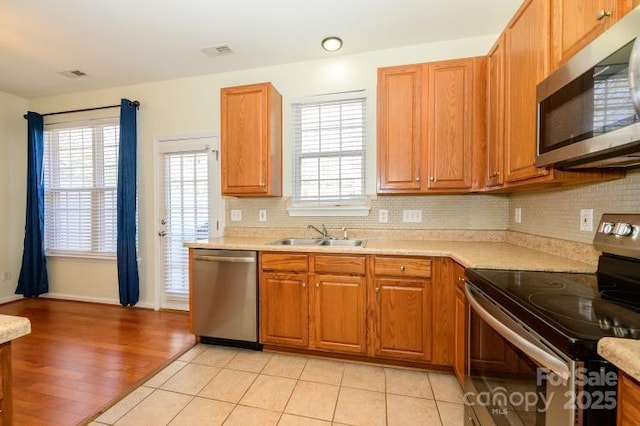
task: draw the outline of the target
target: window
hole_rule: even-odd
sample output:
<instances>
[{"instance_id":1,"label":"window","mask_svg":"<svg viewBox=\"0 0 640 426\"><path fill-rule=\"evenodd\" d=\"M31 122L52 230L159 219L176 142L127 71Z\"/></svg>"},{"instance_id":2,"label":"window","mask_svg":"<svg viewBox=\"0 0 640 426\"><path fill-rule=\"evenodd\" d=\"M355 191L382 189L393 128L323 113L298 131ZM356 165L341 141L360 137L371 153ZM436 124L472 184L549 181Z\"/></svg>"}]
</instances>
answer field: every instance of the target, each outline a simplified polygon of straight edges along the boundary
<instances>
[{"instance_id":1,"label":"window","mask_svg":"<svg viewBox=\"0 0 640 426\"><path fill-rule=\"evenodd\" d=\"M360 91L305 99L293 104L293 189L294 193L289 215L295 215L306 209L318 210L323 208L335 211L339 210L360 209L367 204L365 191L366 147L366 92Z\"/></svg>"},{"instance_id":2,"label":"window","mask_svg":"<svg viewBox=\"0 0 640 426\"><path fill-rule=\"evenodd\" d=\"M66 123L45 126L44 143L45 247L47 254L76 254L94 256L115 256L116 248L116 191L119 137L119 118L106 119Z\"/></svg>"}]
</instances>

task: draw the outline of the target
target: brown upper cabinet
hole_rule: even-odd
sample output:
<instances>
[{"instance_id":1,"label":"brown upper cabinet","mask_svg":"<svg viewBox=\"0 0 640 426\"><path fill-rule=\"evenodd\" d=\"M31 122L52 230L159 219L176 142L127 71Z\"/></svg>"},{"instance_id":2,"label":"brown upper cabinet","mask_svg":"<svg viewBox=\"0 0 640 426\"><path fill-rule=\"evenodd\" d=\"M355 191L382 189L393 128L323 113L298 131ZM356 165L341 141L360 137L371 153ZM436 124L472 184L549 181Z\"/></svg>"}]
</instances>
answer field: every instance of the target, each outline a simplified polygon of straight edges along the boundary
<instances>
[{"instance_id":1,"label":"brown upper cabinet","mask_svg":"<svg viewBox=\"0 0 640 426\"><path fill-rule=\"evenodd\" d=\"M486 170L485 185L489 187L502 185L504 181L504 155L503 151L504 143L504 117L505 109L504 107L505 97L504 87L505 83L504 72L505 48L504 35L501 35L493 48L488 55L487 66L487 128L486 151Z\"/></svg>"},{"instance_id":2,"label":"brown upper cabinet","mask_svg":"<svg viewBox=\"0 0 640 426\"><path fill-rule=\"evenodd\" d=\"M241 197L282 196L282 97L271 83L262 83L221 89L221 150L222 194Z\"/></svg>"},{"instance_id":3,"label":"brown upper cabinet","mask_svg":"<svg viewBox=\"0 0 640 426\"><path fill-rule=\"evenodd\" d=\"M568 171L551 168L539 168L535 166L537 139L537 108L536 85L549 75L550 51L550 20L551 2L547 0L526 0L513 17L489 54L488 77L488 110L486 164L486 190L493 190L497 189L511 191L520 188L526 189L536 186L575 184L619 178L624 176L624 171L612 171L606 170Z\"/></svg>"},{"instance_id":4,"label":"brown upper cabinet","mask_svg":"<svg viewBox=\"0 0 640 426\"><path fill-rule=\"evenodd\" d=\"M377 189L379 194L415 194L435 192L468 192L482 185L485 122L486 58L482 57L382 68L378 69L378 174Z\"/></svg>"},{"instance_id":5,"label":"brown upper cabinet","mask_svg":"<svg viewBox=\"0 0 640 426\"><path fill-rule=\"evenodd\" d=\"M548 10L549 4L547 0L529 0L520 9L510 23L505 32L505 44L506 50L505 63L506 89L505 118L506 131L505 146L505 181L512 182L543 176L549 173L548 169L535 167L537 119L536 85L546 77L548 70Z\"/></svg>"},{"instance_id":6,"label":"brown upper cabinet","mask_svg":"<svg viewBox=\"0 0 640 426\"><path fill-rule=\"evenodd\" d=\"M551 0L552 56L552 70L563 64L568 58L572 56L632 9L633 5L633 0Z\"/></svg>"}]
</instances>

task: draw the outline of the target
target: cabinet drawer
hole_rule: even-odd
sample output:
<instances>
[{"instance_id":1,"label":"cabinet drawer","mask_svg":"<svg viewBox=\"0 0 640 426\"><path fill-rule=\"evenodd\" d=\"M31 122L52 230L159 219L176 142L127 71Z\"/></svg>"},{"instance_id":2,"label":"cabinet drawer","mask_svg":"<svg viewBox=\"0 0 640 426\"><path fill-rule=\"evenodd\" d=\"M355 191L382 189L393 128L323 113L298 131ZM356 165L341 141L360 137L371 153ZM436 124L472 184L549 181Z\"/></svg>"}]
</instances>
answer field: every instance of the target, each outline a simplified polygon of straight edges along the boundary
<instances>
[{"instance_id":1,"label":"cabinet drawer","mask_svg":"<svg viewBox=\"0 0 640 426\"><path fill-rule=\"evenodd\" d=\"M332 255L314 255L314 272L319 273L350 274L351 275L365 275L365 256L354 256Z\"/></svg>"},{"instance_id":2,"label":"cabinet drawer","mask_svg":"<svg viewBox=\"0 0 640 426\"><path fill-rule=\"evenodd\" d=\"M392 257L385 257L375 256L374 269L375 275L418 277L425 278L431 277L431 260L427 258Z\"/></svg>"},{"instance_id":3,"label":"cabinet drawer","mask_svg":"<svg viewBox=\"0 0 640 426\"><path fill-rule=\"evenodd\" d=\"M308 272L308 256L303 254L275 253L263 253L261 259L261 269L264 271L283 271L304 272Z\"/></svg>"}]
</instances>

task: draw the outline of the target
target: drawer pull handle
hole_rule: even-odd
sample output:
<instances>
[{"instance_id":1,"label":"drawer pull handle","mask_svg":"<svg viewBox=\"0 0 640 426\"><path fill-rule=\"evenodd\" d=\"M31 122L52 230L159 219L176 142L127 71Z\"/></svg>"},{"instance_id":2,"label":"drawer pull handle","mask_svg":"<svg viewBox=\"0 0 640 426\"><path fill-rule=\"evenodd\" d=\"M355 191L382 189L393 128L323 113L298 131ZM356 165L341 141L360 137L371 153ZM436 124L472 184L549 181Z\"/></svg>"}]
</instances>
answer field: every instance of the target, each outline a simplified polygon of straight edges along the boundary
<instances>
[{"instance_id":1,"label":"drawer pull handle","mask_svg":"<svg viewBox=\"0 0 640 426\"><path fill-rule=\"evenodd\" d=\"M596 19L599 21L607 17L611 16L611 11L607 11L607 10L602 9L597 12Z\"/></svg>"},{"instance_id":2,"label":"drawer pull handle","mask_svg":"<svg viewBox=\"0 0 640 426\"><path fill-rule=\"evenodd\" d=\"M400 266L400 270L402 271L406 271L404 270L406 269L404 265L402 266Z\"/></svg>"}]
</instances>

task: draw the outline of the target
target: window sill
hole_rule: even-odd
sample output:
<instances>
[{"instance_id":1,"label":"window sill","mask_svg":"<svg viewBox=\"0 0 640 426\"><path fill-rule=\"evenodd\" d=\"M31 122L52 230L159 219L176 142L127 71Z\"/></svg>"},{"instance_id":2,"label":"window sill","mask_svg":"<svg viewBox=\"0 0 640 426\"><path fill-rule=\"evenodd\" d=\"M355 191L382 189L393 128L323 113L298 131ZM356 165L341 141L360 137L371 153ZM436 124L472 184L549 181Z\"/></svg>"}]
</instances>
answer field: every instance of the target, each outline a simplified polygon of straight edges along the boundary
<instances>
[{"instance_id":1,"label":"window sill","mask_svg":"<svg viewBox=\"0 0 640 426\"><path fill-rule=\"evenodd\" d=\"M82 253L72 253L55 252L51 253L45 253L46 258L53 258L76 259L88 260L109 261L117 261L116 255L108 255L104 254L102 255L97 255Z\"/></svg>"},{"instance_id":2,"label":"window sill","mask_svg":"<svg viewBox=\"0 0 640 426\"><path fill-rule=\"evenodd\" d=\"M287 207L288 216L314 216L345 217L368 216L371 208L370 201L367 199L365 204L351 205L347 204L339 205L320 205L316 204L302 205L295 205L289 200Z\"/></svg>"}]
</instances>

